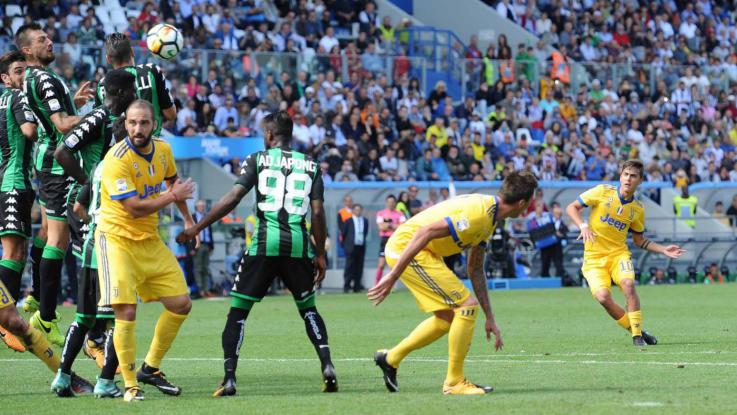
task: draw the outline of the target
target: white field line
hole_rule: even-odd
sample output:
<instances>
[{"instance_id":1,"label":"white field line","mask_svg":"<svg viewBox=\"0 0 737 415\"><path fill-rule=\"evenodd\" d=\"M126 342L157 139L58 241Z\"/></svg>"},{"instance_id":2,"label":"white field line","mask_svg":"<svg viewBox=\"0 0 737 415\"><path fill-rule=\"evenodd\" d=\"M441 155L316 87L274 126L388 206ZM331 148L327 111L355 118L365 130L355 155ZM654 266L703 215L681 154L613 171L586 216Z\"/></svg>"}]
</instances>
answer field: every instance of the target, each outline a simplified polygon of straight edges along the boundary
<instances>
[{"instance_id":1,"label":"white field line","mask_svg":"<svg viewBox=\"0 0 737 415\"><path fill-rule=\"evenodd\" d=\"M678 361L635 361L593 360L529 359L493 359L471 358L465 361L468 363L511 364L527 364L582 365L638 365L661 366L696 366L719 367L737 367L737 362L700 362ZM314 358L240 358L239 361L244 362L275 362L280 363L313 362L317 360ZM167 361L180 361L184 362L207 361L215 361L220 362L223 358L203 357L193 357L189 358L166 358ZM406 360L421 363L447 363L447 359L441 358L409 358ZM372 358L338 358L333 360L336 362L373 362ZM0 362L16 363L37 362L37 359L21 358L16 359L0 359Z\"/></svg>"}]
</instances>

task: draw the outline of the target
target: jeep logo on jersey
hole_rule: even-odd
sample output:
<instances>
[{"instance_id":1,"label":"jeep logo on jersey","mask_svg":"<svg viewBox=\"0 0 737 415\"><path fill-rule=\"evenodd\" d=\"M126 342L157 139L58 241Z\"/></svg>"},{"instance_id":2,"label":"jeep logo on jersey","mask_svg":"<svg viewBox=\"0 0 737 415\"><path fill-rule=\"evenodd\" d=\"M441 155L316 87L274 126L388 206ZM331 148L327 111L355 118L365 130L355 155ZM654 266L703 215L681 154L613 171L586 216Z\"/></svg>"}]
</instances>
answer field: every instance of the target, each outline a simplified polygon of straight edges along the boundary
<instances>
[{"instance_id":1,"label":"jeep logo on jersey","mask_svg":"<svg viewBox=\"0 0 737 415\"><path fill-rule=\"evenodd\" d=\"M160 183L154 186L144 185L144 192L141 196L140 195L141 199L146 199L146 198L155 194L159 194L162 190L162 183Z\"/></svg>"},{"instance_id":2,"label":"jeep logo on jersey","mask_svg":"<svg viewBox=\"0 0 737 415\"><path fill-rule=\"evenodd\" d=\"M627 224L624 222L617 220L612 217L607 213L604 217L600 217L601 222L605 223L610 226L611 226L620 231L622 231L626 228Z\"/></svg>"}]
</instances>

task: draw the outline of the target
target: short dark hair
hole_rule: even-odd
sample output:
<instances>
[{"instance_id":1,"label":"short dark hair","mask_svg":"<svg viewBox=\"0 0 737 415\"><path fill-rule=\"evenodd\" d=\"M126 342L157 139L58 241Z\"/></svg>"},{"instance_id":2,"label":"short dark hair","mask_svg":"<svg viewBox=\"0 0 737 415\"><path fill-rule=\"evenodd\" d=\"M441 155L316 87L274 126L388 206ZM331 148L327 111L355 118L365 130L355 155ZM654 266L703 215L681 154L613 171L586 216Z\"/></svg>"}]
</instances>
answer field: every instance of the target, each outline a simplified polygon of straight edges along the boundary
<instances>
[{"instance_id":1,"label":"short dark hair","mask_svg":"<svg viewBox=\"0 0 737 415\"><path fill-rule=\"evenodd\" d=\"M385 199L385 200L394 199L396 202L396 198L394 194L389 194Z\"/></svg>"},{"instance_id":2,"label":"short dark hair","mask_svg":"<svg viewBox=\"0 0 737 415\"><path fill-rule=\"evenodd\" d=\"M135 76L124 69L116 69L108 72L105 76L103 82L103 87L104 85L106 95L113 96L119 95L122 91L131 88L135 88Z\"/></svg>"},{"instance_id":3,"label":"short dark hair","mask_svg":"<svg viewBox=\"0 0 737 415\"><path fill-rule=\"evenodd\" d=\"M264 119L264 124L273 124L270 128L273 132L274 135L281 138L282 142L287 143L291 142L293 129L293 122L287 111L280 111L266 115Z\"/></svg>"},{"instance_id":4,"label":"short dark hair","mask_svg":"<svg viewBox=\"0 0 737 415\"><path fill-rule=\"evenodd\" d=\"M641 178L644 177L644 164L641 160L637 159L631 159L629 160L628 160L623 164L621 172L629 168L637 170Z\"/></svg>"},{"instance_id":5,"label":"short dark hair","mask_svg":"<svg viewBox=\"0 0 737 415\"><path fill-rule=\"evenodd\" d=\"M510 204L516 203L522 200L529 200L533 197L534 193L538 186L537 180L531 172L525 171L513 171L505 178L499 193L504 202Z\"/></svg>"},{"instance_id":6,"label":"short dark hair","mask_svg":"<svg viewBox=\"0 0 737 415\"><path fill-rule=\"evenodd\" d=\"M107 36L105 40L105 48L106 54L111 60L113 65L120 65L129 62L132 48L129 38L124 34L116 32Z\"/></svg>"},{"instance_id":7,"label":"short dark hair","mask_svg":"<svg viewBox=\"0 0 737 415\"><path fill-rule=\"evenodd\" d=\"M38 23L33 22L31 23L25 24L18 28L15 34L15 41L16 45L19 49L29 45L31 40L28 34L28 32L36 30L44 30Z\"/></svg>"},{"instance_id":8,"label":"short dark hair","mask_svg":"<svg viewBox=\"0 0 737 415\"><path fill-rule=\"evenodd\" d=\"M9 74L9 70L13 63L18 62L24 62L25 58L21 52L16 50L17 51L12 51L5 54L0 58L0 73L5 74Z\"/></svg>"}]
</instances>

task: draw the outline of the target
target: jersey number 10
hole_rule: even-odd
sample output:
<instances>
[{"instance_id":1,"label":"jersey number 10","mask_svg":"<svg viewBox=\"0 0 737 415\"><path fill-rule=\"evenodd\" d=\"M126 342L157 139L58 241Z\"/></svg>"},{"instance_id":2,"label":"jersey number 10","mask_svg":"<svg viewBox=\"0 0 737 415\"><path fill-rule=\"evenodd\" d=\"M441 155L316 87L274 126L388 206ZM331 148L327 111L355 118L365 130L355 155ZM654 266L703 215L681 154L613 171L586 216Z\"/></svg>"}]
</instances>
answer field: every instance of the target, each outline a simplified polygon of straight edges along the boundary
<instances>
[{"instance_id":1,"label":"jersey number 10","mask_svg":"<svg viewBox=\"0 0 737 415\"><path fill-rule=\"evenodd\" d=\"M272 170L266 169L258 172L258 191L268 199L257 204L260 211L269 212L277 211L284 208L287 213L301 216L305 215L308 209L308 197L312 187L313 180L308 174L299 172L291 172L287 177L279 170Z\"/></svg>"}]
</instances>

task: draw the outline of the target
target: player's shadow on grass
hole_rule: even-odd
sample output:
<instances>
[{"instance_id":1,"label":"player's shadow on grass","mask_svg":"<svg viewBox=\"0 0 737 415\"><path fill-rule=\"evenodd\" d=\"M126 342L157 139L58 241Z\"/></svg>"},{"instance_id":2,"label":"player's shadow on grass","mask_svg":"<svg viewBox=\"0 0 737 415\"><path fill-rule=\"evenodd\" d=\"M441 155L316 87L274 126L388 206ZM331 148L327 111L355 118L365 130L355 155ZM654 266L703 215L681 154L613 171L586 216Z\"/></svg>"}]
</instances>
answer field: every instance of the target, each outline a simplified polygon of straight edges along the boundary
<instances>
[{"instance_id":1,"label":"player's shadow on grass","mask_svg":"<svg viewBox=\"0 0 737 415\"><path fill-rule=\"evenodd\" d=\"M599 387L584 386L578 387L555 387L523 388L511 388L501 387L494 390L493 394L502 395L508 394L512 395L523 394L553 393L568 392L585 392L589 393L598 392L625 393L630 393L639 392L647 390L662 390L662 387L644 387L639 385L636 387L613 387L609 386Z\"/></svg>"}]
</instances>

